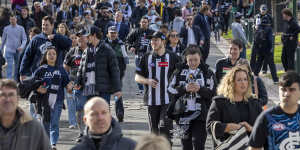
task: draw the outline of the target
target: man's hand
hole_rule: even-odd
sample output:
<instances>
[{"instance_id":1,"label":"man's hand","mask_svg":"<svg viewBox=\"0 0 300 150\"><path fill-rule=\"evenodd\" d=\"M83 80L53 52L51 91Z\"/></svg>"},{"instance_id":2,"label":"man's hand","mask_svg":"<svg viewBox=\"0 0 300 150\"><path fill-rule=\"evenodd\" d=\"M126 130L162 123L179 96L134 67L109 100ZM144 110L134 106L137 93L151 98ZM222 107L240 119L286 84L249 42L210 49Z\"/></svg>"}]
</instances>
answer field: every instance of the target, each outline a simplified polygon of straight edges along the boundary
<instances>
[{"instance_id":1,"label":"man's hand","mask_svg":"<svg viewBox=\"0 0 300 150\"><path fill-rule=\"evenodd\" d=\"M152 88L156 88L158 83L159 82L153 79L148 79L147 82L147 84L151 86Z\"/></svg>"},{"instance_id":2,"label":"man's hand","mask_svg":"<svg viewBox=\"0 0 300 150\"><path fill-rule=\"evenodd\" d=\"M81 85L74 84L76 85L73 87L75 90L80 90L81 89Z\"/></svg>"},{"instance_id":3,"label":"man's hand","mask_svg":"<svg viewBox=\"0 0 300 150\"><path fill-rule=\"evenodd\" d=\"M51 40L53 40L55 35L53 34L49 35L48 34L48 39Z\"/></svg>"},{"instance_id":4,"label":"man's hand","mask_svg":"<svg viewBox=\"0 0 300 150\"><path fill-rule=\"evenodd\" d=\"M18 49L17 47L17 49L20 53L23 49L19 47Z\"/></svg>"},{"instance_id":5,"label":"man's hand","mask_svg":"<svg viewBox=\"0 0 300 150\"><path fill-rule=\"evenodd\" d=\"M122 97L122 93L119 91L120 92L116 92L112 95L115 96L119 97L118 98L118 99Z\"/></svg>"},{"instance_id":6,"label":"man's hand","mask_svg":"<svg viewBox=\"0 0 300 150\"><path fill-rule=\"evenodd\" d=\"M130 50L131 53L135 53L135 50L137 50L133 47L131 47Z\"/></svg>"},{"instance_id":7,"label":"man's hand","mask_svg":"<svg viewBox=\"0 0 300 150\"><path fill-rule=\"evenodd\" d=\"M47 91L48 90L41 85L37 90L38 93L45 94Z\"/></svg>"},{"instance_id":8,"label":"man's hand","mask_svg":"<svg viewBox=\"0 0 300 150\"><path fill-rule=\"evenodd\" d=\"M293 37L292 36L288 39L293 40Z\"/></svg>"},{"instance_id":9,"label":"man's hand","mask_svg":"<svg viewBox=\"0 0 300 150\"><path fill-rule=\"evenodd\" d=\"M203 46L204 45L204 41L202 40L200 40L200 45Z\"/></svg>"}]
</instances>

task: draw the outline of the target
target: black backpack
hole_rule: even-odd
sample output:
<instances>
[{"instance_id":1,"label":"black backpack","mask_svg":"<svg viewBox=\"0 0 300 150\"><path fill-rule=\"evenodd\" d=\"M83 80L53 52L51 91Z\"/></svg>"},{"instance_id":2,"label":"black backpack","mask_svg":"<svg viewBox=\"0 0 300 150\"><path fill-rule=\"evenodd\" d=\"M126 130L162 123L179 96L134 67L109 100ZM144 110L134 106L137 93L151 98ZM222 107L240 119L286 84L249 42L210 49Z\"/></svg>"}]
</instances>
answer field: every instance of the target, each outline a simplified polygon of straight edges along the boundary
<instances>
[{"instance_id":1,"label":"black backpack","mask_svg":"<svg viewBox=\"0 0 300 150\"><path fill-rule=\"evenodd\" d=\"M254 41L257 47L258 45L258 48L265 48L265 47L267 43L268 37L267 39L267 34L266 30L262 29L263 28L259 28L255 33L255 37Z\"/></svg>"}]
</instances>

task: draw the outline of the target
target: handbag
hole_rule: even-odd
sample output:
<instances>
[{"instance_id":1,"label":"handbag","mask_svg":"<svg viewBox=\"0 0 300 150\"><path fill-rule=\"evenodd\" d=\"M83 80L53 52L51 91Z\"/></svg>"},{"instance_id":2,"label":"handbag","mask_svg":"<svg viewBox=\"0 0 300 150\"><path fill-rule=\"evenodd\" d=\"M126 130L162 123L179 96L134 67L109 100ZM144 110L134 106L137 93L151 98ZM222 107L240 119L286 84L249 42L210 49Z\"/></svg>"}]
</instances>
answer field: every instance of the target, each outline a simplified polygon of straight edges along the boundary
<instances>
[{"instance_id":1,"label":"handbag","mask_svg":"<svg viewBox=\"0 0 300 150\"><path fill-rule=\"evenodd\" d=\"M215 121L217 122L214 122L211 129L212 135L213 140L214 140L217 145L215 149L216 150L246 150L248 147L249 138L247 134L246 128L244 127L243 127L238 130L234 131L230 133L231 135L226 140L222 142L218 140L217 139L215 135L215 128L217 123L221 123L219 121Z\"/></svg>"}]
</instances>

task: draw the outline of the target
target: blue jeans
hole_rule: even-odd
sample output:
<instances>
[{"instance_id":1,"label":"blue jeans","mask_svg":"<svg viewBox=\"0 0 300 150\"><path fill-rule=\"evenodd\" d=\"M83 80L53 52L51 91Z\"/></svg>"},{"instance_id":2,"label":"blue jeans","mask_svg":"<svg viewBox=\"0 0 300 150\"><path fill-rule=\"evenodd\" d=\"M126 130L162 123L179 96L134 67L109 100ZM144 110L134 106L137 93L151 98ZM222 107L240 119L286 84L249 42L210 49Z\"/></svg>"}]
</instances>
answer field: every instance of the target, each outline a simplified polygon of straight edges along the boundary
<instances>
[{"instance_id":1,"label":"blue jeans","mask_svg":"<svg viewBox=\"0 0 300 150\"><path fill-rule=\"evenodd\" d=\"M10 79L14 79L16 80L18 68L19 54L19 52L18 51L14 53L15 52L6 51L5 54L5 58L7 63L6 72L6 78Z\"/></svg>"},{"instance_id":2,"label":"blue jeans","mask_svg":"<svg viewBox=\"0 0 300 150\"><path fill-rule=\"evenodd\" d=\"M73 95L76 105L76 111L82 111L86 102L87 102L87 97L82 95L82 91L80 90L73 90Z\"/></svg>"},{"instance_id":3,"label":"blue jeans","mask_svg":"<svg viewBox=\"0 0 300 150\"><path fill-rule=\"evenodd\" d=\"M43 122L46 132L49 136L50 137L50 141L51 145L56 144L59 138L59 122L63 106L63 101L61 100L57 100L54 106L54 109L51 109L50 118L50 122Z\"/></svg>"},{"instance_id":4,"label":"blue jeans","mask_svg":"<svg viewBox=\"0 0 300 150\"><path fill-rule=\"evenodd\" d=\"M135 63L136 67L138 67L140 63L141 59L142 58L139 58L135 57ZM140 90L144 90L143 84L137 83L139 91Z\"/></svg>"},{"instance_id":5,"label":"blue jeans","mask_svg":"<svg viewBox=\"0 0 300 150\"><path fill-rule=\"evenodd\" d=\"M69 125L72 125L76 126L76 102L73 96L73 94L70 94L66 92L66 89L65 91L65 95L67 102L68 111Z\"/></svg>"}]
</instances>

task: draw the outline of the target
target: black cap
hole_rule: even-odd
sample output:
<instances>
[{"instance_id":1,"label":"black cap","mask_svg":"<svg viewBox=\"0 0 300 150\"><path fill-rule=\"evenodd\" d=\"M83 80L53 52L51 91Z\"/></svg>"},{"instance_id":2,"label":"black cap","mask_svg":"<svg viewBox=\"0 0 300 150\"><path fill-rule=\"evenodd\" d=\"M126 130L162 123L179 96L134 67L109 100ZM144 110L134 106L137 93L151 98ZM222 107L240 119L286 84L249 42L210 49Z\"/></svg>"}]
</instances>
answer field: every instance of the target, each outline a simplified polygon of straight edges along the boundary
<instances>
[{"instance_id":1,"label":"black cap","mask_svg":"<svg viewBox=\"0 0 300 150\"><path fill-rule=\"evenodd\" d=\"M115 26L111 26L108 28L108 32L117 32L117 27Z\"/></svg>"},{"instance_id":2,"label":"black cap","mask_svg":"<svg viewBox=\"0 0 300 150\"><path fill-rule=\"evenodd\" d=\"M166 39L165 35L161 32L157 31L158 32L154 32L152 35L148 36L148 39L157 38L159 38L163 40L167 40Z\"/></svg>"},{"instance_id":3,"label":"black cap","mask_svg":"<svg viewBox=\"0 0 300 150\"><path fill-rule=\"evenodd\" d=\"M93 25L93 27L92 25L89 31L88 34L89 35L97 34L101 32L100 28L97 27Z\"/></svg>"},{"instance_id":4,"label":"black cap","mask_svg":"<svg viewBox=\"0 0 300 150\"><path fill-rule=\"evenodd\" d=\"M82 29L76 33L76 36L88 36L90 34L84 29Z\"/></svg>"}]
</instances>

